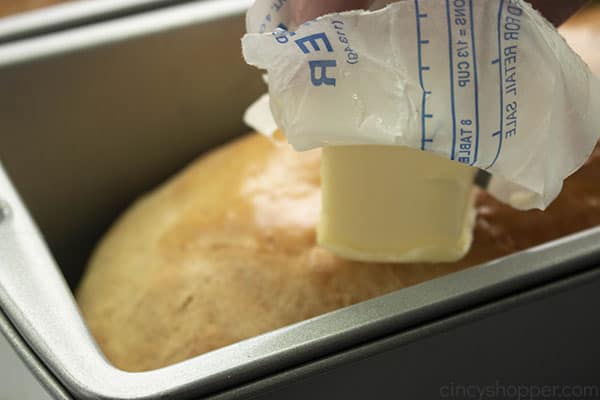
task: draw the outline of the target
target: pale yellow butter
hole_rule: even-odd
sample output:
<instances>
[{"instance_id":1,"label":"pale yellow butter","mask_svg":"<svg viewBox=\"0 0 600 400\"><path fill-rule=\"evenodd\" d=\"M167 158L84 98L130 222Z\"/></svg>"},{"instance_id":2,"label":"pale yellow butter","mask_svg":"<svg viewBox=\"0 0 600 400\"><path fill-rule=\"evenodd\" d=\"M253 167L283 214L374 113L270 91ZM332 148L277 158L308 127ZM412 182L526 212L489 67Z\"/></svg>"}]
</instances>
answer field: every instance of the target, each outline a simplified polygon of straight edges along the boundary
<instances>
[{"instance_id":1,"label":"pale yellow butter","mask_svg":"<svg viewBox=\"0 0 600 400\"><path fill-rule=\"evenodd\" d=\"M476 169L426 152L398 146L362 146L334 146L324 148L321 167L322 185L322 209L318 232L318 242L322 246L345 258L363 261L398 262L433 262L456 261L465 255L471 244L475 213L474 209L473 180Z\"/></svg>"}]
</instances>

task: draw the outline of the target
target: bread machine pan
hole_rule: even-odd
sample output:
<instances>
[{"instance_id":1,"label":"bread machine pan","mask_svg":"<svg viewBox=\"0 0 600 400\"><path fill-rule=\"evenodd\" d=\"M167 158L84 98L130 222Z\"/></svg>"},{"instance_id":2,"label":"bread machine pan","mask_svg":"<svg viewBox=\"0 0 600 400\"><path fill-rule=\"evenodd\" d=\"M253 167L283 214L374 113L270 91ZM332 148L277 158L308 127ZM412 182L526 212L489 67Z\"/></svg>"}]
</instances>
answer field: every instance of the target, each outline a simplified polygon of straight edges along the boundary
<instances>
[{"instance_id":1,"label":"bread machine pan","mask_svg":"<svg viewBox=\"0 0 600 400\"><path fill-rule=\"evenodd\" d=\"M0 22L0 43L10 41L19 40L25 38L57 31L121 16L127 15L182 2L182 0L71 0L64 3L57 4L2 18Z\"/></svg>"},{"instance_id":2,"label":"bread machine pan","mask_svg":"<svg viewBox=\"0 0 600 400\"><path fill-rule=\"evenodd\" d=\"M598 377L600 320L600 228L589 230L527 251L402 290L284 328L157 370L139 373L124 372L110 365L99 351L80 316L69 287L75 285L93 245L118 214L140 193L147 191L201 153L247 130L240 121L243 110L264 88L258 72L242 63L239 39L244 30L243 14L251 1L229 0L187 3L0 45L0 156L3 166L0 170L0 328L51 393L58 398L112 399L197 398L294 398L343 396L354 399L370 396L417 399L447 397L461 384L488 383L506 391L516 384L586 384Z\"/></svg>"}]
</instances>

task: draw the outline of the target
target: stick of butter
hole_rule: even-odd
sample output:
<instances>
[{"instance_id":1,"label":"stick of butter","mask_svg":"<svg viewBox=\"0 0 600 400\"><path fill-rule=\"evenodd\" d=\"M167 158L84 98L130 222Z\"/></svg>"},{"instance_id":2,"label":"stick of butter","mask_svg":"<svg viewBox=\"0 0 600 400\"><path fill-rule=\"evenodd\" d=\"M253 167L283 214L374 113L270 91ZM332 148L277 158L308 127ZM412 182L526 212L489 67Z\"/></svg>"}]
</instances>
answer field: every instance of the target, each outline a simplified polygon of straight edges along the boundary
<instances>
[{"instance_id":1,"label":"stick of butter","mask_svg":"<svg viewBox=\"0 0 600 400\"><path fill-rule=\"evenodd\" d=\"M429 153L405 147L355 145L324 147L321 166L322 188L322 208L318 231L318 243L342 257L362 261L389 262L449 262L458 260L466 254L472 242L472 232L475 218L473 181L476 169Z\"/></svg>"}]
</instances>

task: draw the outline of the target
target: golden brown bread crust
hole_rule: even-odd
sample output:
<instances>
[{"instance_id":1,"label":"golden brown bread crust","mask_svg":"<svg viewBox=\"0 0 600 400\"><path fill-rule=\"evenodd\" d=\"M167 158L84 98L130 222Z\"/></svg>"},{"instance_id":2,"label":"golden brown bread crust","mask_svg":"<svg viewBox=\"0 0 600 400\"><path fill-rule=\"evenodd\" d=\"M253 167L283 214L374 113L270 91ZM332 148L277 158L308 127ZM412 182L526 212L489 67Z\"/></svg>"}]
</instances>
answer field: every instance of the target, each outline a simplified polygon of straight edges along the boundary
<instances>
[{"instance_id":1,"label":"golden brown bread crust","mask_svg":"<svg viewBox=\"0 0 600 400\"><path fill-rule=\"evenodd\" d=\"M24 12L64 2L68 1L70 0L0 0L0 18L10 15Z\"/></svg>"},{"instance_id":2,"label":"golden brown bread crust","mask_svg":"<svg viewBox=\"0 0 600 400\"><path fill-rule=\"evenodd\" d=\"M503 205L483 192L478 197L478 215L472 249L462 261L450 264L372 264L343 260L316 246L315 229L319 211L319 152L295 153L286 146L278 147L255 133L238 140L200 159L157 191L141 200L113 227L96 252L78 292L78 300L89 326L108 358L118 366L130 371L157 368L298 321L514 252L577 231L600 224L600 165L600 151L596 151L591 161L566 182L564 192L546 212L520 212Z\"/></svg>"},{"instance_id":3,"label":"golden brown bread crust","mask_svg":"<svg viewBox=\"0 0 600 400\"><path fill-rule=\"evenodd\" d=\"M276 328L508 254L600 224L600 149L596 149L590 161L566 182L562 193L546 212L535 211L521 212L501 204L483 192L478 193L478 213L472 249L462 261L450 264L372 264L343 260L315 245L315 229L320 207L319 151L296 153L284 145L278 146L255 134L244 137L201 158L156 191L140 200L114 226L95 252L77 295L85 319L105 354L117 367L134 371L161 367Z\"/></svg>"}]
</instances>

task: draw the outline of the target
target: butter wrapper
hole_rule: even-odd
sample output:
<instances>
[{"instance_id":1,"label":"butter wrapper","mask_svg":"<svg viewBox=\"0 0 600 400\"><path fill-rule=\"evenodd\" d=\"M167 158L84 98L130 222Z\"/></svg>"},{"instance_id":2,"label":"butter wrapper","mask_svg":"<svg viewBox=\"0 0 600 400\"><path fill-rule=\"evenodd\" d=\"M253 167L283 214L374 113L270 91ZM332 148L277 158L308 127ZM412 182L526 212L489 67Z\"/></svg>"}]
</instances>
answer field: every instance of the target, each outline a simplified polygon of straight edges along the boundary
<instances>
[{"instance_id":1,"label":"butter wrapper","mask_svg":"<svg viewBox=\"0 0 600 400\"><path fill-rule=\"evenodd\" d=\"M370 9L330 14L299 25L294 20L289 0L257 0L247 14L247 33L242 40L244 58L250 64L267 71L269 95L253 106L246 119L250 125L267 134L277 126L282 129L291 145L299 151L325 146L370 144L404 146L431 152L455 161L489 171L493 177L488 189L493 196L519 209L546 208L560 193L564 179L584 164L600 136L600 82L551 25L524 0L436 0L374 1Z\"/></svg>"}]
</instances>

